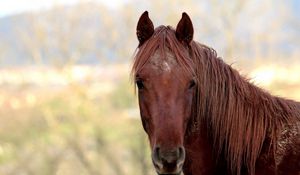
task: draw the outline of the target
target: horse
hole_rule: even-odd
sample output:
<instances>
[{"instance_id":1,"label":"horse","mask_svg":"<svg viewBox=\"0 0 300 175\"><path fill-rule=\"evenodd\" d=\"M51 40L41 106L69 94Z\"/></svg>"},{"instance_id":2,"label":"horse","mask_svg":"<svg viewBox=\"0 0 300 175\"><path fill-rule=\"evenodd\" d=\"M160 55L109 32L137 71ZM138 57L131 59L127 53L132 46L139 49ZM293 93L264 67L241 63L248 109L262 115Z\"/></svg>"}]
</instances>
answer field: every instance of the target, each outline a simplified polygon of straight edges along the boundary
<instances>
[{"instance_id":1,"label":"horse","mask_svg":"<svg viewBox=\"0 0 300 175\"><path fill-rule=\"evenodd\" d=\"M300 175L300 103L292 100L274 96L255 85L219 57L214 49L193 40L194 30L192 22L188 14L184 12L176 28L162 25L155 28L146 10L140 17L137 24L136 33L139 43L135 53L131 74L136 84L142 126L148 136L151 149L152 162L158 175L178 175L182 173L188 175Z\"/></svg>"}]
</instances>

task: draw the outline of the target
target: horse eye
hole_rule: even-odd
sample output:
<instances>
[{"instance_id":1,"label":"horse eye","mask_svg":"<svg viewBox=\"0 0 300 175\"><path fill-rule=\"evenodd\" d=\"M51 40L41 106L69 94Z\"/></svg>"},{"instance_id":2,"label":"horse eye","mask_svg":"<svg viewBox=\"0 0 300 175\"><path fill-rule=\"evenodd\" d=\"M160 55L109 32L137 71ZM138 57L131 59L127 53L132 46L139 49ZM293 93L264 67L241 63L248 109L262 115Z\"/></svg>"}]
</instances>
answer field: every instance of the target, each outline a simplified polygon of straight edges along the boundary
<instances>
[{"instance_id":1,"label":"horse eye","mask_svg":"<svg viewBox=\"0 0 300 175\"><path fill-rule=\"evenodd\" d=\"M196 83L195 80L191 80L189 85L189 89L193 89L191 88L195 87Z\"/></svg>"},{"instance_id":2,"label":"horse eye","mask_svg":"<svg viewBox=\"0 0 300 175\"><path fill-rule=\"evenodd\" d=\"M143 89L144 87L143 81L141 80L137 80L136 83L139 90Z\"/></svg>"}]
</instances>

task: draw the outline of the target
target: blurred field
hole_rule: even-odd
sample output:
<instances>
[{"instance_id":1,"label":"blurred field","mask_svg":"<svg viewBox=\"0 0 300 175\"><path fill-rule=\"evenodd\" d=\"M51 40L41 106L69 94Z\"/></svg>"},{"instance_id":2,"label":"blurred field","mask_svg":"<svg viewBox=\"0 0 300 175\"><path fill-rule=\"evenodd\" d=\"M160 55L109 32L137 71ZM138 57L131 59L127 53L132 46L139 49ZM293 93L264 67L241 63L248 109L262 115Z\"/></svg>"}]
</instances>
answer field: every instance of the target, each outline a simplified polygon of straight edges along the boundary
<instances>
[{"instance_id":1,"label":"blurred field","mask_svg":"<svg viewBox=\"0 0 300 175\"><path fill-rule=\"evenodd\" d=\"M1 118L0 129L0 174L139 174L149 171L149 157L146 153L147 149L146 137L142 131L139 119L133 89L128 78L128 64L104 67L73 67L66 70L44 70L45 74L40 74L40 68L1 70L0 113ZM82 72L87 69L86 74L76 74L78 69ZM98 76L102 72L103 70L107 76ZM114 74L115 69L119 71L118 75ZM23 73L30 69L28 74ZM57 76L61 78L51 78Z\"/></svg>"},{"instance_id":2,"label":"blurred field","mask_svg":"<svg viewBox=\"0 0 300 175\"><path fill-rule=\"evenodd\" d=\"M0 114L1 118L0 129L0 174L64 174L140 174L151 173L150 154L148 148L147 138L142 129L133 88L129 75L129 63L102 67L100 66L95 67L77 66L66 68L62 70L42 68L5 69L0 71ZM274 66L261 66L249 73L255 83L269 90L274 94L300 100L300 65L292 68L278 68ZM118 70L119 74L115 74L114 70ZM78 75L78 71L83 72ZM40 73L42 69L44 73Z\"/></svg>"},{"instance_id":3,"label":"blurred field","mask_svg":"<svg viewBox=\"0 0 300 175\"><path fill-rule=\"evenodd\" d=\"M195 29L195 40L214 48L227 63L232 65L255 84L269 91L274 95L289 98L300 101L300 53L299 49L300 33L300 8L298 0L274 0L254 1L236 0L232 1L214 0L207 1L191 0L162 1L158 0L149 1L143 0L115 0L111 1L93 0L54 0L40 1L28 0L24 1L13 0L0 2L0 175L142 175L154 175L155 173L151 164L148 140L142 128L134 88L129 76L132 59L138 42L135 35L136 23L141 13L148 10L155 26L163 24L175 26L184 10L191 16ZM15 13L3 14L10 8L17 9ZM36 7L40 3L50 3L45 7ZM30 8L21 12L20 9Z\"/></svg>"}]
</instances>

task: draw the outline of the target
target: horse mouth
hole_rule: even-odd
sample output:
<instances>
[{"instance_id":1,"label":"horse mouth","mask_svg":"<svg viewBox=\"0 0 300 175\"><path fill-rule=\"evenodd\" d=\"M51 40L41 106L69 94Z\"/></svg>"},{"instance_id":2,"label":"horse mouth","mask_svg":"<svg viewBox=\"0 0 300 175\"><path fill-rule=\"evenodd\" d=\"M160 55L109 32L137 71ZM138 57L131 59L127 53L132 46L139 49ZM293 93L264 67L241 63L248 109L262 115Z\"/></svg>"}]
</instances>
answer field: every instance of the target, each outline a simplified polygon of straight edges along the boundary
<instances>
[{"instance_id":1,"label":"horse mouth","mask_svg":"<svg viewBox=\"0 0 300 175\"><path fill-rule=\"evenodd\" d=\"M158 175L181 175L182 171L182 167L181 165L167 166L165 165L159 166L156 164L154 164L155 169Z\"/></svg>"},{"instance_id":2,"label":"horse mouth","mask_svg":"<svg viewBox=\"0 0 300 175\"><path fill-rule=\"evenodd\" d=\"M155 165L155 169L158 175L181 175L182 171L182 167L178 168L180 167L176 168L171 168L171 169L167 167L160 167L160 168Z\"/></svg>"}]
</instances>

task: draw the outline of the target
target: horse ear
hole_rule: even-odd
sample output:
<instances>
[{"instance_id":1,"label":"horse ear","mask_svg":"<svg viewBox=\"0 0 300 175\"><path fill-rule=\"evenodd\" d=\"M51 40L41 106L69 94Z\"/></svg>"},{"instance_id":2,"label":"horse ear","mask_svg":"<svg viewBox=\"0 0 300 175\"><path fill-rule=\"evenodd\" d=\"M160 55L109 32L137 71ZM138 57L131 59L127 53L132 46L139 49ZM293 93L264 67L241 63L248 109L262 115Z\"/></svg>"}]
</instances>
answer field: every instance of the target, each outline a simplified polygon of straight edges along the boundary
<instances>
[{"instance_id":1,"label":"horse ear","mask_svg":"<svg viewBox=\"0 0 300 175\"><path fill-rule=\"evenodd\" d=\"M176 36L179 41L188 45L189 45L193 38L193 35L194 31L192 22L190 18L187 14L188 13L183 12L182 14L182 18L181 19L177 25L176 30Z\"/></svg>"},{"instance_id":2,"label":"horse ear","mask_svg":"<svg viewBox=\"0 0 300 175\"><path fill-rule=\"evenodd\" d=\"M141 16L137 24L136 34L139 41L139 47L153 35L154 31L154 27L152 22L148 15L148 11L145 11Z\"/></svg>"}]
</instances>

